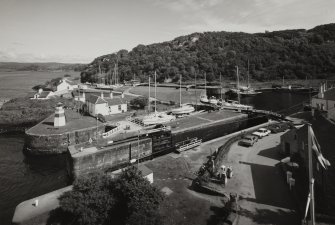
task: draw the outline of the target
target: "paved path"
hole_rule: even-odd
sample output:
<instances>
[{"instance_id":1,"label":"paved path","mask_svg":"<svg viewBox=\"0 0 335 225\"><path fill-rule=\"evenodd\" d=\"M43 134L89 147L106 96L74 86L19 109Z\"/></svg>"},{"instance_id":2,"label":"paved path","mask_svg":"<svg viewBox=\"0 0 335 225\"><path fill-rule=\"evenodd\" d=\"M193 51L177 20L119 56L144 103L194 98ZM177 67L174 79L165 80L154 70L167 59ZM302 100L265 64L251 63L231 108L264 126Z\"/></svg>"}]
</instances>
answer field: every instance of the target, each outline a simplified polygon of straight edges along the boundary
<instances>
[{"instance_id":1,"label":"paved path","mask_svg":"<svg viewBox=\"0 0 335 225\"><path fill-rule=\"evenodd\" d=\"M278 153L277 149L280 142L280 137L283 133L278 134L273 134L258 141L254 146L249 148L240 146L236 143L233 144L227 158L228 160L227 164L232 165L234 170L234 177L228 183L226 189L230 192L237 192L241 197L240 204L241 208L239 224L299 224L299 214L295 211L296 206L288 187L285 182L285 178L279 166L279 162L281 158Z\"/></svg>"}]
</instances>

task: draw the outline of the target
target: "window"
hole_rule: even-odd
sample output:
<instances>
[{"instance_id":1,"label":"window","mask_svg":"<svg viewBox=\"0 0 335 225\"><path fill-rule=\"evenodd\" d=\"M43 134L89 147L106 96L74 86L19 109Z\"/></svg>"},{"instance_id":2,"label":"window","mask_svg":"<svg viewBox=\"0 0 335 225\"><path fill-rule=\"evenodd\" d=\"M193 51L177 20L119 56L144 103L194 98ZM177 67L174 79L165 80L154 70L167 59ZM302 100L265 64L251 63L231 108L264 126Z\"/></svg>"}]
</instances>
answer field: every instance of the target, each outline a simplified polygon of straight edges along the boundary
<instances>
[{"instance_id":1,"label":"window","mask_svg":"<svg viewBox=\"0 0 335 225\"><path fill-rule=\"evenodd\" d=\"M121 105L118 105L118 110L121 111Z\"/></svg>"}]
</instances>

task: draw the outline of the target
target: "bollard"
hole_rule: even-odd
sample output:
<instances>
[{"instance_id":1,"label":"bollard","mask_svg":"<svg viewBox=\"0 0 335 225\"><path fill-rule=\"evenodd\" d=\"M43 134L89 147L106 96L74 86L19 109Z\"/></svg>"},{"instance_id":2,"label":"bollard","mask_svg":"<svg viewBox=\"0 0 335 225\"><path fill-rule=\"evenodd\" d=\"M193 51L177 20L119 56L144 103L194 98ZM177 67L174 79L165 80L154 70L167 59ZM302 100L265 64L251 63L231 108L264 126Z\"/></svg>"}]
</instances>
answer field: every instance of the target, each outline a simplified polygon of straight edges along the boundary
<instances>
[{"instance_id":1,"label":"bollard","mask_svg":"<svg viewBox=\"0 0 335 225\"><path fill-rule=\"evenodd\" d=\"M292 178L292 172L290 171L288 171L286 172L287 176L287 184L289 184L289 179Z\"/></svg>"},{"instance_id":2,"label":"bollard","mask_svg":"<svg viewBox=\"0 0 335 225\"><path fill-rule=\"evenodd\" d=\"M295 184L295 179L294 178L290 178L289 181L289 183L290 191L291 189Z\"/></svg>"}]
</instances>

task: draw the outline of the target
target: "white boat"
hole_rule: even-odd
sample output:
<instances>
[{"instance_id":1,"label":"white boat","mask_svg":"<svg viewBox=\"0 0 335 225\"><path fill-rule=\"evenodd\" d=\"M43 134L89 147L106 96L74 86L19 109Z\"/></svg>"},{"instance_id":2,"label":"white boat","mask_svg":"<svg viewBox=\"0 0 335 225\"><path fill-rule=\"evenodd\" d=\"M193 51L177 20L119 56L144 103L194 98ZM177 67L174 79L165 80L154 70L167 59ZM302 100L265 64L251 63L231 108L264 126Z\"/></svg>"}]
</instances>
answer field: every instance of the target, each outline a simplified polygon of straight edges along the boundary
<instances>
[{"instance_id":1,"label":"white boat","mask_svg":"<svg viewBox=\"0 0 335 225\"><path fill-rule=\"evenodd\" d=\"M155 74L155 112L150 114L143 117L142 121L145 126L160 124L165 123L172 121L176 119L175 116L171 115L166 114L168 113L162 112L158 112L156 111L157 107L156 106L157 102L157 98L156 96L157 92L156 75L156 71ZM148 99L149 103L148 107L150 111L150 76L149 78L149 97Z\"/></svg>"},{"instance_id":2,"label":"white boat","mask_svg":"<svg viewBox=\"0 0 335 225\"><path fill-rule=\"evenodd\" d=\"M237 102L239 101L228 100L226 101L221 101L220 104L222 109L237 110L252 110L253 108L253 106L241 104Z\"/></svg>"},{"instance_id":3,"label":"white boat","mask_svg":"<svg viewBox=\"0 0 335 225\"><path fill-rule=\"evenodd\" d=\"M208 104L209 102L209 100L207 96L207 91L206 76L206 72L205 74L205 89L204 94L200 96L200 102L205 103L203 104Z\"/></svg>"},{"instance_id":4,"label":"white boat","mask_svg":"<svg viewBox=\"0 0 335 225\"><path fill-rule=\"evenodd\" d=\"M182 105L178 108L173 109L171 110L172 114L176 115L189 114L195 111L195 109L192 105L184 104Z\"/></svg>"},{"instance_id":5,"label":"white boat","mask_svg":"<svg viewBox=\"0 0 335 225\"><path fill-rule=\"evenodd\" d=\"M189 114L195 111L195 109L192 105L186 104L182 104L181 97L181 89L182 91L181 82L182 78L180 74L180 86L179 88L180 92L179 101L180 105L179 108L176 108L171 110L172 114L180 116L180 115Z\"/></svg>"},{"instance_id":6,"label":"white boat","mask_svg":"<svg viewBox=\"0 0 335 225\"><path fill-rule=\"evenodd\" d=\"M155 112L153 113L148 115L144 117L142 121L145 126L160 124L161 124L165 123L170 122L176 119L175 116L166 114L165 112Z\"/></svg>"},{"instance_id":7,"label":"white boat","mask_svg":"<svg viewBox=\"0 0 335 225\"><path fill-rule=\"evenodd\" d=\"M213 96L209 99L209 103L212 104L218 105L216 104L218 104L218 100Z\"/></svg>"},{"instance_id":8,"label":"white boat","mask_svg":"<svg viewBox=\"0 0 335 225\"><path fill-rule=\"evenodd\" d=\"M204 103L206 103L204 104L209 103L209 98L208 100L207 95L204 95L200 96L200 102Z\"/></svg>"}]
</instances>

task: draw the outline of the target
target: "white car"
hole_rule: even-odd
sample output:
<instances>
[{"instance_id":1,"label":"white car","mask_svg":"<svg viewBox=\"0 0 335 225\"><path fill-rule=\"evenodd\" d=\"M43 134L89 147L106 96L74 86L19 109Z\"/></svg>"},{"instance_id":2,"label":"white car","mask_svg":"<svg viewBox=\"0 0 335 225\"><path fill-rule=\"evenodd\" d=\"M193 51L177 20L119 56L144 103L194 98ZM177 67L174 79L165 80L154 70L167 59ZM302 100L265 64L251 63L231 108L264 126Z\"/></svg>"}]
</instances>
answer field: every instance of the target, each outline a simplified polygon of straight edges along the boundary
<instances>
[{"instance_id":1,"label":"white car","mask_svg":"<svg viewBox=\"0 0 335 225\"><path fill-rule=\"evenodd\" d=\"M254 135L260 138L267 136L271 133L271 131L267 129L263 128L259 128L258 130L252 133Z\"/></svg>"}]
</instances>

